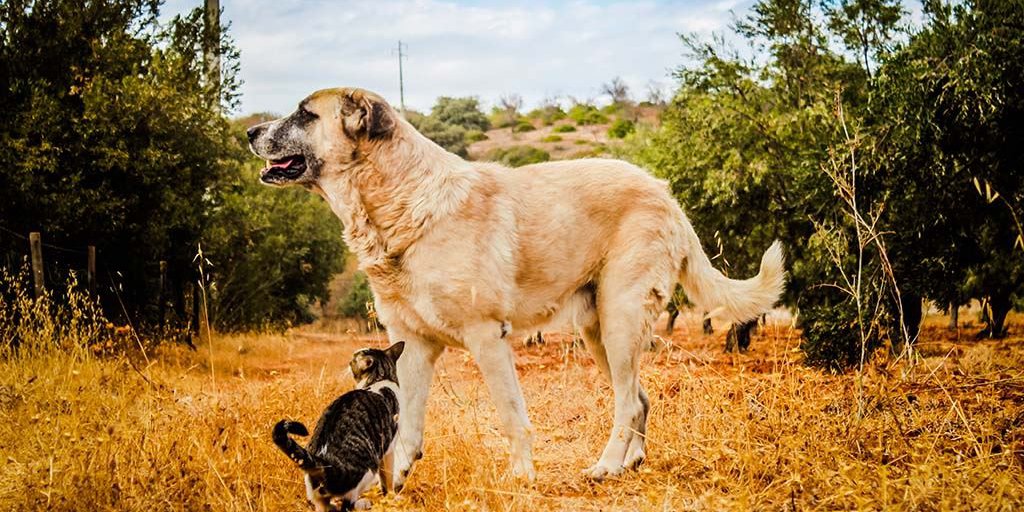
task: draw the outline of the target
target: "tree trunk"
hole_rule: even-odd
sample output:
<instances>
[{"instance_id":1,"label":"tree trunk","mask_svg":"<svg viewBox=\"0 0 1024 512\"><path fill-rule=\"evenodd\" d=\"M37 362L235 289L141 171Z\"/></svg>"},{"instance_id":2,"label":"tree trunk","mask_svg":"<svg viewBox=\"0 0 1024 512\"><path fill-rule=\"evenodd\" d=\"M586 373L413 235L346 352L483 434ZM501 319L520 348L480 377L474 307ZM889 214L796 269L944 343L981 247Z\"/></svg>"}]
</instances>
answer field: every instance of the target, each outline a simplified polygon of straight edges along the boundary
<instances>
[{"instance_id":1,"label":"tree trunk","mask_svg":"<svg viewBox=\"0 0 1024 512\"><path fill-rule=\"evenodd\" d=\"M922 319L922 302L923 298L919 295L912 293L905 293L901 295L901 306L903 317L903 326L905 329L907 340L912 344L916 341L920 331L920 326ZM903 332L899 332L897 338L898 342L893 344L892 348L894 352L898 353L902 351L904 341Z\"/></svg>"},{"instance_id":2,"label":"tree trunk","mask_svg":"<svg viewBox=\"0 0 1024 512\"><path fill-rule=\"evenodd\" d=\"M749 348L752 334L757 325L757 319L740 324L733 324L727 334L725 352L732 352L737 349L741 352L746 352Z\"/></svg>"},{"instance_id":3,"label":"tree trunk","mask_svg":"<svg viewBox=\"0 0 1024 512\"><path fill-rule=\"evenodd\" d=\"M704 335L711 335L714 333L712 323L710 318L704 318L703 321L702 327Z\"/></svg>"},{"instance_id":4,"label":"tree trunk","mask_svg":"<svg viewBox=\"0 0 1024 512\"><path fill-rule=\"evenodd\" d=\"M951 302L949 305L949 312L950 320L947 328L951 331L956 331L958 328L959 306L956 302Z\"/></svg>"},{"instance_id":5,"label":"tree trunk","mask_svg":"<svg viewBox=\"0 0 1024 512\"><path fill-rule=\"evenodd\" d=\"M671 335L674 330L674 325L679 315L678 309L673 309L669 313L668 320L666 326L666 334Z\"/></svg>"},{"instance_id":6,"label":"tree trunk","mask_svg":"<svg viewBox=\"0 0 1024 512\"><path fill-rule=\"evenodd\" d=\"M989 297L988 304L991 309L988 318L987 327L980 333L983 337L992 338L1004 338L1007 334L1007 329L1005 322L1007 316L1012 307L1012 301L1009 293L998 293Z\"/></svg>"}]
</instances>

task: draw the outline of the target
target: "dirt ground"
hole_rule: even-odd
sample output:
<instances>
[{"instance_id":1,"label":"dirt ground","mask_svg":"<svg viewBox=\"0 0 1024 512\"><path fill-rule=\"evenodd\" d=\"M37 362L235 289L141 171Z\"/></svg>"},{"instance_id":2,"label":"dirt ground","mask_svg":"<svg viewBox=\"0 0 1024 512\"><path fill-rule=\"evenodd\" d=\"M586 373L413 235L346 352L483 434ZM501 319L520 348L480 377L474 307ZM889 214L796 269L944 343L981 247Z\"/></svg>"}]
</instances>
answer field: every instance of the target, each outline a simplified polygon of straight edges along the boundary
<instances>
[{"instance_id":1,"label":"dirt ground","mask_svg":"<svg viewBox=\"0 0 1024 512\"><path fill-rule=\"evenodd\" d=\"M580 472L597 459L608 434L613 403L611 391L585 351L574 344L570 333L549 333L543 346L516 346L518 369L535 431L536 483L519 482L510 475L506 442L477 368L464 351L448 350L439 362L428 408L424 453L400 496L371 494L375 510L549 510L892 509L1019 509L1024 502L1024 339L1016 322L1009 340L974 342L968 329L947 333L943 317L930 319L915 357L898 361L873 360L863 372L836 375L800 364L799 335L784 321L774 321L756 333L749 354L724 354L724 332L703 336L698 319L690 315L644 357L642 381L651 398L647 462L640 469L600 484L586 480ZM164 345L142 357L97 357L86 354L42 353L0 361L0 448L0 510L307 510L300 474L270 442L270 428L278 419L291 418L313 424L324 406L353 385L343 370L355 348L385 345L383 333L357 334L340 325L300 329L283 335L224 335L196 351Z\"/></svg>"}]
</instances>

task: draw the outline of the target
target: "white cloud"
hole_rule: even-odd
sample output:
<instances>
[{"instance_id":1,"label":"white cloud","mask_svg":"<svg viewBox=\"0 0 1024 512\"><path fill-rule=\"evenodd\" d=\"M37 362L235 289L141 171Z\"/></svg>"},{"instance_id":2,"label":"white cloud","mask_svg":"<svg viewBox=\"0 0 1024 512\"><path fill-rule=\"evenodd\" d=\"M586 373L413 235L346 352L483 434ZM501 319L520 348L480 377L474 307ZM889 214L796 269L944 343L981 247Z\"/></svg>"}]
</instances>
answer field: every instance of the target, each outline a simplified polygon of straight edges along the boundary
<instances>
[{"instance_id":1,"label":"white cloud","mask_svg":"<svg viewBox=\"0 0 1024 512\"><path fill-rule=\"evenodd\" d=\"M242 53L242 112L288 112L308 93L323 87L358 86L376 91L398 104L397 40L408 43L409 58L405 61L406 103L416 109L427 110L439 95L474 95L491 104L503 93L519 92L530 106L551 95L570 95L580 98L598 98L601 83L620 75L638 96L643 94L649 81L672 82L667 73L684 61L677 33L722 31L731 19L729 9L743 10L750 0L639 1L501 2L460 2L448 0L408 0L347 2L280 0L222 0L224 16ZM166 16L202 3L197 0L170 0L163 9Z\"/></svg>"}]
</instances>

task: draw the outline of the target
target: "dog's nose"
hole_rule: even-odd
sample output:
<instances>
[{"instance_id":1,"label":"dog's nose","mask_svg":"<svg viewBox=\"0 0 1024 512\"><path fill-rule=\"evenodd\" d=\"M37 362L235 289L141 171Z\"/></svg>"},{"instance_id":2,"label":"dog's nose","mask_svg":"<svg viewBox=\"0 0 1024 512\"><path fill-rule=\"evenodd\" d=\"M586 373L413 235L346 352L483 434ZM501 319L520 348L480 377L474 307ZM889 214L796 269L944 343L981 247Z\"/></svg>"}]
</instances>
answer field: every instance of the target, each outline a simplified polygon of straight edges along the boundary
<instances>
[{"instance_id":1,"label":"dog's nose","mask_svg":"<svg viewBox=\"0 0 1024 512\"><path fill-rule=\"evenodd\" d=\"M248 141L252 144L254 141L262 130L261 126L257 125L249 128L246 133L247 133Z\"/></svg>"}]
</instances>

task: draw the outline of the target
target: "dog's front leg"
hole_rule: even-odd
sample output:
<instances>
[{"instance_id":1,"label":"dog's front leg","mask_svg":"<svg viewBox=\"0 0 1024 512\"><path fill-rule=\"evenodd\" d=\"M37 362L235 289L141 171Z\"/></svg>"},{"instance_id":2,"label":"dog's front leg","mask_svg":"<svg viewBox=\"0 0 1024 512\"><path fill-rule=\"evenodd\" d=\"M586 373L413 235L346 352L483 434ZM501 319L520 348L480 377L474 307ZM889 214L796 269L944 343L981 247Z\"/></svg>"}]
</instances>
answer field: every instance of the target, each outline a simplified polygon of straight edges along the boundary
<instances>
[{"instance_id":1,"label":"dog's front leg","mask_svg":"<svg viewBox=\"0 0 1024 512\"><path fill-rule=\"evenodd\" d=\"M426 405L436 360L443 350L443 346L427 339L389 328L389 336L393 342L406 341L404 352L397 362L397 374L399 382L399 423L397 437L392 449L393 469L391 476L393 488L397 493L401 490L414 462L422 455L422 446Z\"/></svg>"},{"instance_id":2,"label":"dog's front leg","mask_svg":"<svg viewBox=\"0 0 1024 512\"><path fill-rule=\"evenodd\" d=\"M525 403L515 370L513 353L509 344L501 335L501 330L496 326L488 326L468 332L465 343L478 365L492 398L510 443L513 475L533 481L536 475L532 457L532 429L527 413Z\"/></svg>"}]
</instances>

